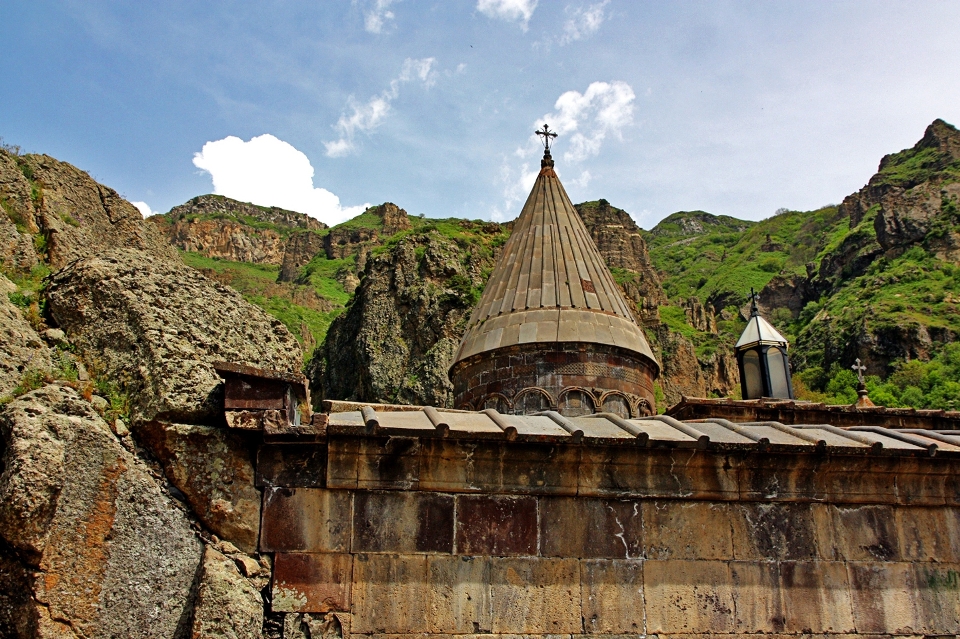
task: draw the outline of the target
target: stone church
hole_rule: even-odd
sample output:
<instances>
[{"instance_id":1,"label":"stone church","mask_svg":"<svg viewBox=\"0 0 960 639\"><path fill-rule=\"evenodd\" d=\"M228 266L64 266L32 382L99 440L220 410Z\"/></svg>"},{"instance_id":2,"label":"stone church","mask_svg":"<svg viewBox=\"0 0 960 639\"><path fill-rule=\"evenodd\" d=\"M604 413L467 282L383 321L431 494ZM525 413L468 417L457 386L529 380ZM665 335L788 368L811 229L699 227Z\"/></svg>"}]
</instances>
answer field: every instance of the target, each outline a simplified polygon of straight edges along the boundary
<instances>
[{"instance_id":1,"label":"stone church","mask_svg":"<svg viewBox=\"0 0 960 639\"><path fill-rule=\"evenodd\" d=\"M458 409L325 401L323 413L299 415L308 392L302 378L224 363L226 425L258 439L256 482L263 495L258 548L272 557L271 609L284 618L284 637L305 637L303 628L321 620L326 636L391 637L701 636L957 636L960 624L960 414L935 411L813 404L785 399L719 400L687 398L660 415L652 394L660 365L558 180L548 148L536 181L450 368ZM746 346L785 357L787 344L758 338Z\"/></svg>"}]
</instances>

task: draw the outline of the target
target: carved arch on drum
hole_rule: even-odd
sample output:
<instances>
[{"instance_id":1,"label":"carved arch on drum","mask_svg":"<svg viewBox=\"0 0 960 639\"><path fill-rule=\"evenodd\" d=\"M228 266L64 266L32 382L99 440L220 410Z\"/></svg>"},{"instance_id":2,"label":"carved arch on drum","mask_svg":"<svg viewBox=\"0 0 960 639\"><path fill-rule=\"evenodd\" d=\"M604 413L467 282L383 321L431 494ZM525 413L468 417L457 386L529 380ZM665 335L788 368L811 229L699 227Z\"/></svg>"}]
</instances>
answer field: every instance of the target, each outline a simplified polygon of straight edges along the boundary
<instances>
[{"instance_id":1,"label":"carved arch on drum","mask_svg":"<svg viewBox=\"0 0 960 639\"><path fill-rule=\"evenodd\" d=\"M477 402L477 410L493 409L502 414L511 414L513 411L513 402L506 396L500 393L496 392L488 395L480 401Z\"/></svg>"},{"instance_id":2,"label":"carved arch on drum","mask_svg":"<svg viewBox=\"0 0 960 639\"><path fill-rule=\"evenodd\" d=\"M544 389L539 387L528 387L519 391L513 398L513 413L518 415L529 414L546 410L553 410L556 406L556 402L550 393Z\"/></svg>"},{"instance_id":3,"label":"carved arch on drum","mask_svg":"<svg viewBox=\"0 0 960 639\"><path fill-rule=\"evenodd\" d=\"M573 386L565 388L558 394L557 407L558 412L567 417L574 417L593 414L597 412L598 403L597 398L592 391L586 388L577 386Z\"/></svg>"},{"instance_id":4,"label":"carved arch on drum","mask_svg":"<svg viewBox=\"0 0 960 639\"><path fill-rule=\"evenodd\" d=\"M601 395L599 405L601 411L616 414L625 419L635 416L633 404L631 400L625 393L618 391L607 391Z\"/></svg>"}]
</instances>

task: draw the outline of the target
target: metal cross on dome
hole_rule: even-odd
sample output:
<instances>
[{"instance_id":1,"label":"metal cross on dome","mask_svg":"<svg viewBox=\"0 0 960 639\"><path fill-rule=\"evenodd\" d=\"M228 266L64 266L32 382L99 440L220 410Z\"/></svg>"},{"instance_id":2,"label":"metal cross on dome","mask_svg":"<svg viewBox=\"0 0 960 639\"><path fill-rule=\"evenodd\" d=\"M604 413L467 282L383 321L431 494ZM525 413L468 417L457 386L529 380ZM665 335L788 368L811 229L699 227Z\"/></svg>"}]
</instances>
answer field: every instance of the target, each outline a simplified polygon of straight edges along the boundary
<instances>
[{"instance_id":1,"label":"metal cross on dome","mask_svg":"<svg viewBox=\"0 0 960 639\"><path fill-rule=\"evenodd\" d=\"M759 293L755 292L753 288L751 288L750 296L749 297L751 301L751 316L759 315Z\"/></svg>"},{"instance_id":2,"label":"metal cross on dome","mask_svg":"<svg viewBox=\"0 0 960 639\"><path fill-rule=\"evenodd\" d=\"M851 367L856 373L860 384L864 384L865 382L863 375L863 373L866 369L866 366L861 365L861 361L858 357L855 361L856 363Z\"/></svg>"},{"instance_id":3,"label":"metal cross on dome","mask_svg":"<svg viewBox=\"0 0 960 639\"><path fill-rule=\"evenodd\" d=\"M542 142L544 145L546 152L549 152L551 140L557 138L557 133L549 130L548 125L545 123L542 130L536 130L535 133L542 138Z\"/></svg>"}]
</instances>

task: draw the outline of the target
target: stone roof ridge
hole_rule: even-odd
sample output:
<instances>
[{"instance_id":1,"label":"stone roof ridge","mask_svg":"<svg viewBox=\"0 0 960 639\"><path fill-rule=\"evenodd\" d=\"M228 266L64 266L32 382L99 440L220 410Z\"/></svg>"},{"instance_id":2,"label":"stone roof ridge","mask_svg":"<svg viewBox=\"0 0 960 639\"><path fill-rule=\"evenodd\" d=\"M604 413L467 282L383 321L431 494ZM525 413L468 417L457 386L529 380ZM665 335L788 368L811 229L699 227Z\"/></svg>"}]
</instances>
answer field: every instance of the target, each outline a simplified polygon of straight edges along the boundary
<instances>
[{"instance_id":1,"label":"stone roof ridge","mask_svg":"<svg viewBox=\"0 0 960 639\"><path fill-rule=\"evenodd\" d=\"M756 420L736 422L716 417L680 420L664 415L627 419L611 413L601 413L576 417L561 417L552 410L530 415L503 414L491 409L480 411L440 411L432 407L408 407L408 411L377 404L360 404L360 410L325 414L325 435L398 436L424 438L473 439L589 445L656 447L771 453L825 453L930 457L941 455L960 458L960 431L863 426L841 427L828 423L788 424L773 420Z\"/></svg>"},{"instance_id":2,"label":"stone roof ridge","mask_svg":"<svg viewBox=\"0 0 960 639\"><path fill-rule=\"evenodd\" d=\"M476 353L528 342L582 342L607 344L640 353L657 363L631 310L553 168L553 161L548 151L544 156L541 170L487 283L480 301L473 313L454 363Z\"/></svg>"}]
</instances>

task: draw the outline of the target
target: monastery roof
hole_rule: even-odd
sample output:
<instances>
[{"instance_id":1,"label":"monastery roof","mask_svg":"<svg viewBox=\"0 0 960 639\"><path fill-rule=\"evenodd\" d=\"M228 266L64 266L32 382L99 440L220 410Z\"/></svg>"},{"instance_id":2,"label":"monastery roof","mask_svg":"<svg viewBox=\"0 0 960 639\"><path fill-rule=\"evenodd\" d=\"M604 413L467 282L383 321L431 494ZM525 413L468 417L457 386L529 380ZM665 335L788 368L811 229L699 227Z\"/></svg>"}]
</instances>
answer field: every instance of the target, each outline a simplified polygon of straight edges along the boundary
<instances>
[{"instance_id":1,"label":"monastery roof","mask_svg":"<svg viewBox=\"0 0 960 639\"><path fill-rule=\"evenodd\" d=\"M553 169L553 161L547 153L536 181L471 318L454 363L476 354L525 343L576 342L598 343L622 348L644 356L659 367L641 329Z\"/></svg>"},{"instance_id":2,"label":"monastery roof","mask_svg":"<svg viewBox=\"0 0 960 639\"><path fill-rule=\"evenodd\" d=\"M864 426L842 428L829 424L789 425L774 421L734 422L718 417L683 421L665 415L627 419L608 413L579 417L564 417L552 410L533 415L505 415L491 409L477 412L440 409L418 406L381 405L327 400L324 405L330 413L316 415L312 428L320 427L327 435L369 435L429 438L474 439L603 445L636 445L653 448L687 448L720 451L782 452L786 453L827 452L840 454L934 456L960 457L960 431Z\"/></svg>"},{"instance_id":3,"label":"monastery roof","mask_svg":"<svg viewBox=\"0 0 960 639\"><path fill-rule=\"evenodd\" d=\"M734 348L746 348L757 344L768 345L787 345L787 340L770 323L758 314L752 314L745 329L736 344Z\"/></svg>"}]
</instances>

